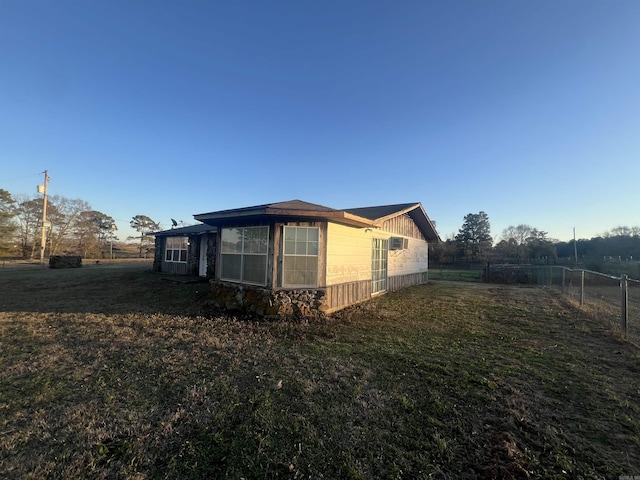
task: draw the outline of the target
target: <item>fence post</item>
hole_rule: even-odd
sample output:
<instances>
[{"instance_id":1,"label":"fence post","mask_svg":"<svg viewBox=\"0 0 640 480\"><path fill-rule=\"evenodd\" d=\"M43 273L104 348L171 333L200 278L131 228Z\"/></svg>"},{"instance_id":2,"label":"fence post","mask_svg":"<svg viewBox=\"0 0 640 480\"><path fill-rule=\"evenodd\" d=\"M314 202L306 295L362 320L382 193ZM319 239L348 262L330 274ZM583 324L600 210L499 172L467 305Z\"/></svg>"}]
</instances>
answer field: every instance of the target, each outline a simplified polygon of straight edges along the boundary
<instances>
[{"instance_id":1,"label":"fence post","mask_svg":"<svg viewBox=\"0 0 640 480\"><path fill-rule=\"evenodd\" d=\"M564 268L562 268L562 276L561 280L562 282L561 289L563 295L565 292L565 281L566 269Z\"/></svg>"},{"instance_id":2,"label":"fence post","mask_svg":"<svg viewBox=\"0 0 640 480\"><path fill-rule=\"evenodd\" d=\"M628 275L622 275L620 280L621 292L621 328L625 339L627 336L628 310Z\"/></svg>"},{"instance_id":3,"label":"fence post","mask_svg":"<svg viewBox=\"0 0 640 480\"><path fill-rule=\"evenodd\" d=\"M581 270L581 285L580 300L580 304L581 306L584 305L585 295L585 290L584 286L585 282L585 271L583 270Z\"/></svg>"}]
</instances>

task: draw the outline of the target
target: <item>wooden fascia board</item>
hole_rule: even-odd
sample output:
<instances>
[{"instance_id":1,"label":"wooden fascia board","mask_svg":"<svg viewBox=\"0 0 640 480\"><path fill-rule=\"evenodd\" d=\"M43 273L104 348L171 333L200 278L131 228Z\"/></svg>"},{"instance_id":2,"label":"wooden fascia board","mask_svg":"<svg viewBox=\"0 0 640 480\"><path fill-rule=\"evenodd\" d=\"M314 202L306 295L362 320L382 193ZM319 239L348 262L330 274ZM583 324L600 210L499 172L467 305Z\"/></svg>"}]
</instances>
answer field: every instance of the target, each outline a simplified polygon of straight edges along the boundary
<instances>
[{"instance_id":1,"label":"wooden fascia board","mask_svg":"<svg viewBox=\"0 0 640 480\"><path fill-rule=\"evenodd\" d=\"M344 220L341 222L338 220L333 220L334 222L339 223L344 223L348 225L360 227L370 227L374 226L374 221L355 215L349 213L344 211L340 211L340 217Z\"/></svg>"},{"instance_id":2,"label":"wooden fascia board","mask_svg":"<svg viewBox=\"0 0 640 480\"><path fill-rule=\"evenodd\" d=\"M274 209L267 214L293 218L316 218L320 220L331 221L335 223L339 223L357 227L363 227L373 226L373 222L371 220L339 210L333 211L327 211L293 210Z\"/></svg>"},{"instance_id":3,"label":"wooden fascia board","mask_svg":"<svg viewBox=\"0 0 640 480\"><path fill-rule=\"evenodd\" d=\"M433 224L429 218L421 204L417 202L417 204L397 212L375 220L375 225L380 228L386 220L405 214L409 214L428 241L434 241L439 242L441 240ZM418 210L423 222L418 221L410 215L414 210ZM423 225L421 225L424 221L429 229L425 229Z\"/></svg>"},{"instance_id":4,"label":"wooden fascia board","mask_svg":"<svg viewBox=\"0 0 640 480\"><path fill-rule=\"evenodd\" d=\"M230 212L227 214L207 214L195 215L194 218L204 223L211 224L219 221L223 221L237 218L241 219L249 217L279 217L290 218L315 219L335 222L357 227L366 227L373 226L373 221L356 215L350 214L344 211L324 211L302 210L283 209L273 208L265 208L267 209L251 210L244 212Z\"/></svg>"},{"instance_id":5,"label":"wooden fascia board","mask_svg":"<svg viewBox=\"0 0 640 480\"><path fill-rule=\"evenodd\" d=\"M263 215L266 211L266 209L261 209L257 210L250 210L239 212L232 212L212 214L202 214L194 215L194 219L207 224L207 220L223 220L235 218L240 218Z\"/></svg>"},{"instance_id":6,"label":"wooden fascia board","mask_svg":"<svg viewBox=\"0 0 640 480\"><path fill-rule=\"evenodd\" d=\"M429 225L429 227L432 231L433 235L432 238L426 238L429 240L437 243L442 241L438 233L430 219L427 216L427 221Z\"/></svg>"},{"instance_id":7,"label":"wooden fascia board","mask_svg":"<svg viewBox=\"0 0 640 480\"><path fill-rule=\"evenodd\" d=\"M307 218L305 219L315 218L336 223L340 223L356 227L369 227L373 225L373 221L340 210L336 210L332 212L322 212L310 210L291 210L273 209L266 214L270 215L289 218Z\"/></svg>"},{"instance_id":8,"label":"wooden fascia board","mask_svg":"<svg viewBox=\"0 0 640 480\"><path fill-rule=\"evenodd\" d=\"M421 216L426 223L427 223L428 227L431 231L432 235L431 236L427 235L427 232L423 232L427 240L431 240L435 242L440 242L441 239L435 227L423 208L421 204L419 204Z\"/></svg>"}]
</instances>

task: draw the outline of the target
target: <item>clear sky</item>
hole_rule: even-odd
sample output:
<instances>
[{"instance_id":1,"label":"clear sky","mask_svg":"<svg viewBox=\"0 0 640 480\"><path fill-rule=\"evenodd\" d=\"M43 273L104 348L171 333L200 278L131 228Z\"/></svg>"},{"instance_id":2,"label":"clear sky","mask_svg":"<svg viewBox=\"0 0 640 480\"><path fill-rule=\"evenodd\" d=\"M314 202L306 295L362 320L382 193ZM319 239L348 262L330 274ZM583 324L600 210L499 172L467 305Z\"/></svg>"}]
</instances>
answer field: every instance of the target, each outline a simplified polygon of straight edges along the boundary
<instances>
[{"instance_id":1,"label":"clear sky","mask_svg":"<svg viewBox=\"0 0 640 480\"><path fill-rule=\"evenodd\" d=\"M421 201L443 239L457 232L467 213L487 212L496 241L505 227L523 223L548 232L551 238L570 240L575 226L578 238L588 238L621 225L640 226L640 0L600 0L242 1L89 0L79 1L0 0L0 186L14 194L32 194L48 168L50 193L88 201L92 207L116 219L123 240L132 216L143 213L169 229L172 218L194 224L193 214L293 199L345 208Z\"/></svg>"}]
</instances>

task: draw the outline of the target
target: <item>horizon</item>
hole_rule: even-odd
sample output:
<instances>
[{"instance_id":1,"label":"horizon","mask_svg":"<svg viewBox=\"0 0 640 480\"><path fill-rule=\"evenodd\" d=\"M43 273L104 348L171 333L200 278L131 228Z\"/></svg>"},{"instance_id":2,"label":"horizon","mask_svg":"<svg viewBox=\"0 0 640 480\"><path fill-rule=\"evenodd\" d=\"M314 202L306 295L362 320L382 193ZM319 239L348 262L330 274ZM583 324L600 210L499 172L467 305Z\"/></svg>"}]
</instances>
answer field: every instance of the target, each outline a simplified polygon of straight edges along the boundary
<instances>
[{"instance_id":1,"label":"horizon","mask_svg":"<svg viewBox=\"0 0 640 480\"><path fill-rule=\"evenodd\" d=\"M571 238L565 239L555 238L547 234L547 239L554 243L570 243L574 241L589 241L598 238L604 238L611 236L611 232L617 228L631 228L636 227L640 228L640 225L618 225L605 230L600 230L595 234L590 237L582 237L572 230L572 234ZM139 238L139 233L130 227L129 222L133 219L133 215L129 220L119 219L114 219L117 224L126 224L125 231L129 232L123 239L116 235L114 240L120 243L132 244L136 243L136 238ZM158 231L170 230L176 228L187 227L203 223L193 218L189 221L180 220L176 220L176 226L171 223L176 219L170 218L168 222L169 226L162 225L162 222L157 222L159 226ZM437 222L430 218L442 241L453 240L458 231L452 232L445 236L438 229ZM494 246L503 239L502 232L496 232L491 228L492 246ZM21 193L9 192L11 194L17 196L19 195L28 196L28 194ZM509 224L509 227L515 227L522 224ZM198 214L194 214L193 216L205 214L209 212L201 212ZM346 210L361 207L348 207L350 208L338 210ZM30 197L31 199L40 197L42 196L39 195ZM90 204L92 203L85 199L80 199L86 201ZM247 205L239 208L251 207ZM334 208L329 205L322 205L324 206ZM462 220L460 228L465 221ZM368 205L371 206L382 206L380 205ZM468 212L472 214L478 212ZM119 227L116 232L120 231ZM489 215L489 222L491 220Z\"/></svg>"},{"instance_id":2,"label":"horizon","mask_svg":"<svg viewBox=\"0 0 640 480\"><path fill-rule=\"evenodd\" d=\"M605 229L593 229L588 231L595 232L588 237L580 236L577 230L574 235L574 227L570 227L570 237L561 238L555 237L545 230L523 222L511 223L497 232L492 225L491 232L494 246L503 238L502 234L505 229L509 227L513 227L522 224L547 232L547 237L550 241L557 242L572 242L575 236L576 241L586 241L600 237L606 237L612 230L622 227L640 227L640 222L637 224L615 225ZM119 242L128 243L133 243L133 241L126 240L130 237L136 237L139 233L130 227L130 222L135 215L147 215L144 213L137 213L131 215L130 219L114 218L115 222L118 227L117 232L123 231L128 233L123 239L116 235ZM451 231L445 234L438 228L438 222L429 216L443 242L454 238L464 223L464 218L461 219L459 228L454 231ZM196 225L202 223L192 218L199 214L208 213L203 211L202 212L194 213L188 221L182 219L176 220L179 227ZM161 230L168 230L172 228L173 217L158 221L154 218L151 219L157 222ZM41 194L30 194L22 192L9 192L13 196L26 196L32 199L42 198ZM53 194L49 193L49 197L56 195L68 198L71 198L59 193ZM242 205L231 209L250 207L254 205ZM359 207L347 207L350 208L356 208L374 206L381 206L379 205L364 205ZM79 200L85 200L93 207L92 202L84 197ZM276 202L271 202L265 201L256 205ZM34 190L41 185L41 183L34 186ZM322 205L328 207L337 208L331 205ZM488 215L491 224L491 215L486 212ZM108 212L101 212L112 217ZM473 213L479 213L477 212L469 212L466 214ZM44 175L43 171L40 175Z\"/></svg>"}]
</instances>

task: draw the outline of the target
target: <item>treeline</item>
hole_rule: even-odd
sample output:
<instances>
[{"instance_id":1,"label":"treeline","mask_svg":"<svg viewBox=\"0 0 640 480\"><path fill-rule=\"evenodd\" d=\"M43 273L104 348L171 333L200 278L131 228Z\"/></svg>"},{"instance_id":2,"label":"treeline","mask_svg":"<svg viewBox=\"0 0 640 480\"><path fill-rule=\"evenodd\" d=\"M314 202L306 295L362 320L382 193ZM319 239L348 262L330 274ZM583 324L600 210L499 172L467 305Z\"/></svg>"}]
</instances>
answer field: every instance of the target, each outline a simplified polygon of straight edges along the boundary
<instances>
[{"instance_id":1,"label":"treeline","mask_svg":"<svg viewBox=\"0 0 640 480\"><path fill-rule=\"evenodd\" d=\"M596 260L600 261L613 260L640 260L640 227L617 227L597 237L566 242L550 239L545 231L523 224L506 228L495 243L490 233L490 224L488 215L483 211L476 214L469 214L464 217L464 223L455 237L431 246L431 262L438 264L453 264L463 262L538 263L575 263L577 254L578 263Z\"/></svg>"},{"instance_id":2,"label":"treeline","mask_svg":"<svg viewBox=\"0 0 640 480\"><path fill-rule=\"evenodd\" d=\"M79 255L85 258L105 258L109 256L114 245L116 249L123 247L116 235L117 228L115 220L107 214L93 209L89 203L80 199L71 199L58 195L48 196L46 212L45 235L45 256L56 255ZM39 258L42 244L43 218L43 198L39 196L13 195L4 189L0 189L0 256L28 259ZM140 237L128 237L127 241L136 240L138 255L143 256L153 248L153 238L144 234L158 229L159 225L148 217L143 215L135 215L129 224L139 233Z\"/></svg>"},{"instance_id":3,"label":"treeline","mask_svg":"<svg viewBox=\"0 0 640 480\"><path fill-rule=\"evenodd\" d=\"M602 257L602 259L635 260L640 260L640 234L614 234L608 232L602 236L596 237L588 240L584 239L577 240L575 244L579 257ZM569 257L574 255L574 241L569 242L559 242L555 244L558 257Z\"/></svg>"}]
</instances>

